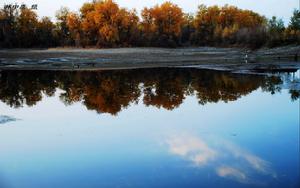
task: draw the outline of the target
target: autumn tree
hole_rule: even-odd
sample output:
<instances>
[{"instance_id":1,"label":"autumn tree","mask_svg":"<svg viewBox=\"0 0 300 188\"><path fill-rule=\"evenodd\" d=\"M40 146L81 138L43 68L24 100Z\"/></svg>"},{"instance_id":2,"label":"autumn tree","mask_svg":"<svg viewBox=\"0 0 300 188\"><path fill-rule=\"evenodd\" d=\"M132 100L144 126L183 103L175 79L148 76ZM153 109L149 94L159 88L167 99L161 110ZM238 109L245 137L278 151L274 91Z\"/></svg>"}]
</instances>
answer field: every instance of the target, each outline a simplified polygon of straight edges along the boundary
<instances>
[{"instance_id":1,"label":"autumn tree","mask_svg":"<svg viewBox=\"0 0 300 188\"><path fill-rule=\"evenodd\" d=\"M243 33L248 32L248 35L255 36L261 31L260 28L265 26L265 18L256 13L252 11L238 9L237 7L225 5L224 7L213 6L209 7L203 5L198 6L198 11L195 17L194 22L195 32L193 36L193 40L195 44L206 45L217 45L221 43L229 45L239 43L245 43L248 41L247 38L242 38L244 37ZM238 39L238 33L240 37ZM242 31L242 33L238 32Z\"/></svg>"},{"instance_id":2,"label":"autumn tree","mask_svg":"<svg viewBox=\"0 0 300 188\"><path fill-rule=\"evenodd\" d=\"M128 11L127 9L121 8L112 0L101 0L99 1L95 1L92 3L86 3L80 8L82 19L82 28L84 32L87 32L87 37L91 42L96 41L98 46L117 46L121 45L125 43L129 43L136 32L138 22L138 18L135 11Z\"/></svg>"},{"instance_id":3,"label":"autumn tree","mask_svg":"<svg viewBox=\"0 0 300 188\"><path fill-rule=\"evenodd\" d=\"M53 36L53 31L55 27L55 26L49 17L43 17L39 22L38 20L36 31L36 35L38 39L38 43L37 45L41 47L49 47L55 45L55 40Z\"/></svg>"},{"instance_id":4,"label":"autumn tree","mask_svg":"<svg viewBox=\"0 0 300 188\"><path fill-rule=\"evenodd\" d=\"M171 46L175 46L179 39L181 35L181 30L184 23L184 15L181 8L174 4L170 2L166 2L160 5L157 5L152 8L144 8L142 12L142 30L146 39L150 40L151 42L158 41L155 45L163 46L167 45Z\"/></svg>"},{"instance_id":5,"label":"autumn tree","mask_svg":"<svg viewBox=\"0 0 300 188\"><path fill-rule=\"evenodd\" d=\"M55 45L55 42L53 37L53 33L54 25L49 17L44 17L40 20L38 20L38 16L34 11L30 9L25 7L21 9L13 9L8 7L0 11L0 46L7 47L47 47Z\"/></svg>"},{"instance_id":6,"label":"autumn tree","mask_svg":"<svg viewBox=\"0 0 300 188\"><path fill-rule=\"evenodd\" d=\"M106 1L101 1L96 3L95 5L94 16L93 18L95 22L98 32L99 38L98 42L102 43L102 45L107 46L112 46L118 42L119 42L119 37L117 23L118 17L119 7L116 3L111 0L104 0Z\"/></svg>"},{"instance_id":7,"label":"autumn tree","mask_svg":"<svg viewBox=\"0 0 300 188\"><path fill-rule=\"evenodd\" d=\"M78 14L74 13L69 13L67 16L67 27L70 33L70 37L72 41L75 46L79 47L81 43L82 33L81 24L81 20Z\"/></svg>"},{"instance_id":8,"label":"autumn tree","mask_svg":"<svg viewBox=\"0 0 300 188\"><path fill-rule=\"evenodd\" d=\"M139 18L135 10L128 11L125 9L120 9L118 16L120 18L118 21L119 23L117 24L119 28L119 39L122 44L122 46L127 46L136 45L139 41L139 31L138 26Z\"/></svg>"},{"instance_id":9,"label":"autumn tree","mask_svg":"<svg viewBox=\"0 0 300 188\"><path fill-rule=\"evenodd\" d=\"M181 40L180 42L185 45L190 45L191 43L191 39L192 33L196 32L195 31L195 28L193 24L194 19L194 15L192 14L184 14L184 21L182 26L181 35Z\"/></svg>"},{"instance_id":10,"label":"autumn tree","mask_svg":"<svg viewBox=\"0 0 300 188\"><path fill-rule=\"evenodd\" d=\"M136 46L148 46L171 47L195 45L210 46L238 46L256 48L266 45L272 47L279 45L294 43L300 43L300 10L295 10L287 28L285 28L282 20L274 17L268 21L265 17L249 10L243 10L233 6L226 5L222 7L200 5L196 14L184 14L181 8L174 4L168 1L162 4L148 8L144 8L141 13L141 22L136 11L126 9L121 7L113 0L94 0L83 4L78 13L70 12L68 8L63 7L56 12L56 23L53 23L49 17L39 19L36 13L32 10L28 8L17 9L11 6L5 8L0 10L0 47L38 47L61 46L74 46L78 47L83 46L113 47Z\"/></svg>"},{"instance_id":11,"label":"autumn tree","mask_svg":"<svg viewBox=\"0 0 300 188\"><path fill-rule=\"evenodd\" d=\"M198 12L196 14L194 21L195 32L193 36L193 42L196 44L205 45L209 45L213 44L214 40L214 34L218 24L218 16L220 15L220 11L219 7L216 6L208 7L204 5L200 5L198 8Z\"/></svg>"},{"instance_id":12,"label":"autumn tree","mask_svg":"<svg viewBox=\"0 0 300 188\"><path fill-rule=\"evenodd\" d=\"M155 38L157 35L157 33L155 33L156 29L156 27L154 23L154 18L152 14L150 9L146 8L144 8L141 14L142 16L142 21L141 26L143 38L145 40L144 45L151 45L151 42L156 39Z\"/></svg>"},{"instance_id":13,"label":"autumn tree","mask_svg":"<svg viewBox=\"0 0 300 188\"><path fill-rule=\"evenodd\" d=\"M16 46L16 41L17 43L16 36L16 28L18 12L17 10L10 7L8 8L0 9L0 47L12 47Z\"/></svg>"},{"instance_id":14,"label":"autumn tree","mask_svg":"<svg viewBox=\"0 0 300 188\"><path fill-rule=\"evenodd\" d=\"M95 21L94 18L95 13L94 8L95 2L91 3L84 3L80 9L81 24L81 28L83 31L84 35L82 40L80 41L86 45L96 45L98 36L98 30L96 27Z\"/></svg>"},{"instance_id":15,"label":"autumn tree","mask_svg":"<svg viewBox=\"0 0 300 188\"><path fill-rule=\"evenodd\" d=\"M11 47L15 45L16 45L16 41L17 41L15 36L16 34L16 27L18 12L17 10L10 7L9 8L1 9L0 12L0 45L2 46Z\"/></svg>"},{"instance_id":16,"label":"autumn tree","mask_svg":"<svg viewBox=\"0 0 300 188\"><path fill-rule=\"evenodd\" d=\"M37 39L36 32L36 28L38 21L37 15L35 12L28 8L25 8L21 9L19 17L17 18L16 35L17 33L18 46L23 47L31 47L35 45L36 45Z\"/></svg>"}]
</instances>

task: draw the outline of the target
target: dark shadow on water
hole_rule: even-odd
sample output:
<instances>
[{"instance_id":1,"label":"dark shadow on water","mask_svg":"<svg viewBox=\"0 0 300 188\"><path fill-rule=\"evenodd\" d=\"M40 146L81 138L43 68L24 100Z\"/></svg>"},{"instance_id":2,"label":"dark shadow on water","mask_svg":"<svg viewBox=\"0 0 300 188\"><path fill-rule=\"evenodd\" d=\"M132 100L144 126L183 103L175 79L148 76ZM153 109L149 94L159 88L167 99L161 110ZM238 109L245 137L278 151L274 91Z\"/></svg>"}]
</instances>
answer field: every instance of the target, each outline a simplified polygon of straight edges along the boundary
<instances>
[{"instance_id":1,"label":"dark shadow on water","mask_svg":"<svg viewBox=\"0 0 300 188\"><path fill-rule=\"evenodd\" d=\"M199 104L214 103L221 101L227 102L236 100L244 96L261 87L263 91L273 93L280 92L284 79L277 75L273 76L238 74L189 68L157 68L155 69L120 70L100 71L18 71L8 70L0 72L0 100L11 107L18 108L24 105L33 106L43 99L43 94L49 96L53 96L58 89L63 91L60 95L60 99L64 104L69 105L78 102L82 102L90 110L94 110L100 113L107 113L115 115L123 109L134 103L138 103L140 97L146 106L153 106L170 110L179 107L187 96L194 95L197 97ZM299 97L299 90L290 90L291 100L297 100Z\"/></svg>"}]
</instances>

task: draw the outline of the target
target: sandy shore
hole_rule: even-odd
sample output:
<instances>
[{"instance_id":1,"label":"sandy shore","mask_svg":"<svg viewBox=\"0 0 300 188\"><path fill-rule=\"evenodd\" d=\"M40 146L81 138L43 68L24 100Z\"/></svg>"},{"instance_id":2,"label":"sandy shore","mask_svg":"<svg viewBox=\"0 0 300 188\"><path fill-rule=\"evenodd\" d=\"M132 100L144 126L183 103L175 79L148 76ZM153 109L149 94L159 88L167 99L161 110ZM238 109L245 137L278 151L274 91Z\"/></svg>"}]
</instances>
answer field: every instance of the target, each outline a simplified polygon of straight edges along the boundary
<instances>
[{"instance_id":1,"label":"sandy shore","mask_svg":"<svg viewBox=\"0 0 300 188\"><path fill-rule=\"evenodd\" d=\"M209 47L168 49L164 48L127 48L105 49L87 49L65 48L41 49L4 49L0 50L0 70L10 69L31 70L88 70L111 69L146 68L160 67L189 66L206 69L240 71L249 70L271 70L295 69L300 68L300 61L297 62L297 56L300 56L300 46L287 46L283 47L270 49L262 49L255 51L251 51L247 49L233 48L215 48Z\"/></svg>"}]
</instances>

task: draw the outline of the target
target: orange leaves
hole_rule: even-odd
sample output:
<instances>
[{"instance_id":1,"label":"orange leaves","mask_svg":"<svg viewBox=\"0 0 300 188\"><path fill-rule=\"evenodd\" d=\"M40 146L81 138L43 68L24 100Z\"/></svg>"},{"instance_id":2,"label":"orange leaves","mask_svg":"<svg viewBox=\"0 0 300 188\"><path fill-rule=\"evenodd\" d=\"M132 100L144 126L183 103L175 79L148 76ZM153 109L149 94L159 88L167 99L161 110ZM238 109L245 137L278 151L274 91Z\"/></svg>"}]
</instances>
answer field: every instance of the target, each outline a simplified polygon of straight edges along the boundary
<instances>
[{"instance_id":1,"label":"orange leaves","mask_svg":"<svg viewBox=\"0 0 300 188\"><path fill-rule=\"evenodd\" d=\"M149 9L145 8L142 12L143 23L142 21L143 30L147 33L151 32L155 32L161 35L174 36L178 37L181 33L181 28L184 22L184 15L181 8L180 9L177 5L170 3L172 2L166 2L161 5L157 5L154 7Z\"/></svg>"},{"instance_id":2,"label":"orange leaves","mask_svg":"<svg viewBox=\"0 0 300 188\"><path fill-rule=\"evenodd\" d=\"M295 11L288 28L283 27L279 37L269 33L267 39L266 34L270 29L265 17L249 10L243 10L233 6L226 5L222 7L200 5L196 14L184 14L181 8L174 4L168 1L160 5L157 5L150 8L144 8L141 13L141 17L142 21L140 21L136 11L120 7L114 0L94 0L83 4L79 13L70 13L69 8L63 7L57 11L56 16L57 23L53 24L50 20L44 20L44 23L40 23L37 19L36 13L29 9L25 9L20 12L16 11L0 9L0 46L35 46L48 38L52 38L50 42L43 42L40 46L47 43L57 45L65 46L74 45L106 47L135 46L148 46L171 47L194 45L237 45L241 44L246 46L258 43L254 46L264 45L266 41L272 38L280 38L278 44L282 44L284 40L288 43L293 43L300 40L299 30L300 26L299 19L300 15L299 11ZM42 37L43 39L36 40L35 37ZM35 32L39 32L38 36Z\"/></svg>"},{"instance_id":3,"label":"orange leaves","mask_svg":"<svg viewBox=\"0 0 300 188\"><path fill-rule=\"evenodd\" d=\"M69 13L67 16L66 23L67 21L67 26L70 32L72 40L75 41L75 45L78 46L80 45L81 35L81 21L79 15L75 13Z\"/></svg>"},{"instance_id":4,"label":"orange leaves","mask_svg":"<svg viewBox=\"0 0 300 188\"><path fill-rule=\"evenodd\" d=\"M94 6L94 12L95 10L94 19L96 24L100 27L101 27L107 24L112 25L114 25L116 22L118 18L117 15L119 10L119 6L111 0L106 0L104 1L96 2Z\"/></svg>"},{"instance_id":5,"label":"orange leaves","mask_svg":"<svg viewBox=\"0 0 300 188\"><path fill-rule=\"evenodd\" d=\"M227 27L231 27L234 25L236 25L241 28L246 28L259 26L263 24L264 22L264 18L256 13L253 12L248 10L242 10L237 8L237 7L225 5L224 7L213 6L211 7L207 7L203 5L200 5L198 9L198 10L195 21L195 28L199 27L204 24L210 24L214 26L220 25L223 28Z\"/></svg>"},{"instance_id":6,"label":"orange leaves","mask_svg":"<svg viewBox=\"0 0 300 188\"><path fill-rule=\"evenodd\" d=\"M27 31L31 29L30 27L32 27L36 25L38 21L37 18L37 14L31 10L26 8L25 9L21 9L21 11L20 16L18 21L19 21L20 30L23 31Z\"/></svg>"},{"instance_id":7,"label":"orange leaves","mask_svg":"<svg viewBox=\"0 0 300 188\"><path fill-rule=\"evenodd\" d=\"M31 10L27 8L24 8L23 10L22 8L19 16L17 20L17 33L16 33L18 40L19 43L26 46L31 46L35 41L35 34L34 34L38 23L37 14Z\"/></svg>"},{"instance_id":8,"label":"orange leaves","mask_svg":"<svg viewBox=\"0 0 300 188\"><path fill-rule=\"evenodd\" d=\"M110 0L104 0L102 1L95 1L92 3L85 3L80 10L82 19L82 29L86 32L97 31L92 33L90 37L97 39L97 43L106 46L113 46L121 42L120 37L121 33L125 30L127 35L131 27L137 27L138 19L137 14L133 11L128 11L119 7L114 1ZM130 35L125 37L130 38Z\"/></svg>"},{"instance_id":9,"label":"orange leaves","mask_svg":"<svg viewBox=\"0 0 300 188\"><path fill-rule=\"evenodd\" d=\"M94 29L96 26L94 19L95 12L93 11L91 12L89 12L83 16L83 13L82 16L83 17L82 24L82 29L87 32Z\"/></svg>"},{"instance_id":10,"label":"orange leaves","mask_svg":"<svg viewBox=\"0 0 300 188\"><path fill-rule=\"evenodd\" d=\"M132 26L136 27L139 20L138 15L137 17L136 12L135 10L131 11L127 11L126 9L120 9L120 11L118 13L117 18L118 16L118 20L119 24L118 22L120 28L130 28L128 27Z\"/></svg>"},{"instance_id":11,"label":"orange leaves","mask_svg":"<svg viewBox=\"0 0 300 188\"><path fill-rule=\"evenodd\" d=\"M147 34L151 33L155 31L156 27L154 23L154 18L151 10L147 8L145 8L143 9L141 14L143 19L142 23L143 31L146 35Z\"/></svg>"},{"instance_id":12,"label":"orange leaves","mask_svg":"<svg viewBox=\"0 0 300 188\"><path fill-rule=\"evenodd\" d=\"M67 20L67 24L70 30L77 30L79 31L81 26L81 22L79 17L80 16L75 13L70 13L69 15L68 13Z\"/></svg>"},{"instance_id":13,"label":"orange leaves","mask_svg":"<svg viewBox=\"0 0 300 188\"><path fill-rule=\"evenodd\" d=\"M94 4L92 3L84 3L80 9L81 15L84 19L86 17L88 13L92 12L94 9Z\"/></svg>"},{"instance_id":14,"label":"orange leaves","mask_svg":"<svg viewBox=\"0 0 300 188\"><path fill-rule=\"evenodd\" d=\"M115 26L114 28L112 25L105 24L107 25L102 26L99 30L99 34L100 34L102 39L106 42L110 43L114 43L118 41L119 39L118 30Z\"/></svg>"},{"instance_id":15,"label":"orange leaves","mask_svg":"<svg viewBox=\"0 0 300 188\"><path fill-rule=\"evenodd\" d=\"M248 10L243 10L233 6L226 5L222 7L214 6L208 7L204 5L200 5L194 21L194 26L196 30L196 39L198 44L205 45L209 44L212 45L217 44L221 42L225 44L235 44L239 40L237 35L242 35L241 32L243 30L245 31L256 30L260 28L265 27L265 18L252 11Z\"/></svg>"}]
</instances>

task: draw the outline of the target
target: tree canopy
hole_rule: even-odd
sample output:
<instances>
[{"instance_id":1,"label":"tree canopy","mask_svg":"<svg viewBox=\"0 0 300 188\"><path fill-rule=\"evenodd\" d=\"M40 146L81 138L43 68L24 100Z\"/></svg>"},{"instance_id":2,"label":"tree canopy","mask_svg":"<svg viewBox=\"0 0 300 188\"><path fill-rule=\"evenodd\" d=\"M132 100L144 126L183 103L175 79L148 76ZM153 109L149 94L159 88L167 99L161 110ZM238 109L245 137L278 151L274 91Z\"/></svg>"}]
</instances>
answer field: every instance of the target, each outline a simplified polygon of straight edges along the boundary
<instances>
[{"instance_id":1,"label":"tree canopy","mask_svg":"<svg viewBox=\"0 0 300 188\"><path fill-rule=\"evenodd\" d=\"M222 6L211 6L199 5L198 10L195 14L188 14L183 12L181 8L177 5L168 1L152 7L145 7L139 16L135 10L129 10L119 6L114 0L93 0L82 5L78 12L71 12L67 7L63 7L56 12L56 20L55 24L49 17L38 18L35 10L27 8L18 9L11 7L0 9L0 47L12 48L13 47L48 47L52 46L101 47L151 46L168 47L172 47L192 45L201 46L238 46L256 48L266 45L271 47L285 44L300 43L300 10L295 10L287 27L286 27L281 19L273 17L269 20L263 16L249 10L244 10L237 7L228 5Z\"/></svg>"}]
</instances>

